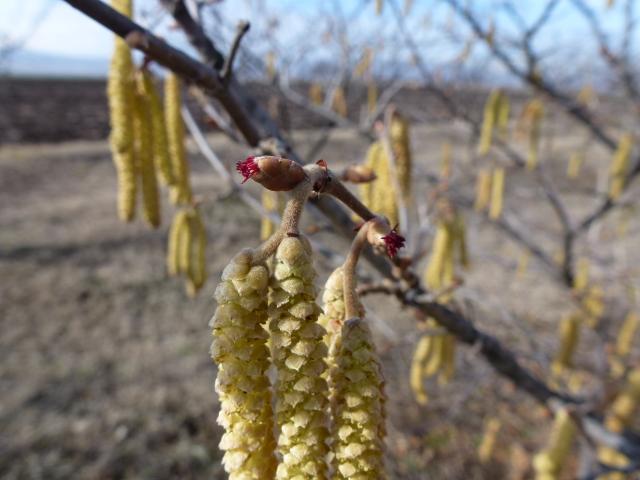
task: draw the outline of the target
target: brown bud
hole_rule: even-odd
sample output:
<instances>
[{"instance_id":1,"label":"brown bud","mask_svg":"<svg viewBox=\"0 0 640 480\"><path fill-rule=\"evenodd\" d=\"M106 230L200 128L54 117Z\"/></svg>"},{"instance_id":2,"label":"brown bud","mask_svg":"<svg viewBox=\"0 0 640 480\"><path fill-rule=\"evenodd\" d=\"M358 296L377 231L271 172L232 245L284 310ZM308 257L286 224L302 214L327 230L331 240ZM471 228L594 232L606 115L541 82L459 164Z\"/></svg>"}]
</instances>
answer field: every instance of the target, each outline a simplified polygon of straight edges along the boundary
<instances>
[{"instance_id":1,"label":"brown bud","mask_svg":"<svg viewBox=\"0 0 640 480\"><path fill-rule=\"evenodd\" d=\"M266 188L273 191L287 191L291 190L307 177L301 165L289 159L273 156L262 156L258 157L254 157L254 162L258 165L259 171L253 174L251 178L262 185Z\"/></svg>"}]
</instances>

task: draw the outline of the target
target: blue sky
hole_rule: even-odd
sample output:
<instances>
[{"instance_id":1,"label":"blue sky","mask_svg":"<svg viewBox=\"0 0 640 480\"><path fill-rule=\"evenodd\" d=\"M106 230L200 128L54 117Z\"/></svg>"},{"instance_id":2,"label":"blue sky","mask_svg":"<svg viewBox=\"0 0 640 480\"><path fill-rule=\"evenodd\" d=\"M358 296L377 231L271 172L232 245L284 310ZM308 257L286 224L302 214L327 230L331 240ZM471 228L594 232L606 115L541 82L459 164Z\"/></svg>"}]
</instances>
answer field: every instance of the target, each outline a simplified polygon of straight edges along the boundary
<instances>
[{"instance_id":1,"label":"blue sky","mask_svg":"<svg viewBox=\"0 0 640 480\"><path fill-rule=\"evenodd\" d=\"M97 59L106 63L112 48L112 35L96 23L78 12L61 0L0 0L0 41L5 37L12 41L24 41L23 50L34 53L84 59ZM264 4L268 13L275 12L280 22L277 37L280 46L295 45L298 39L303 39L311 35L309 18L321 18L322 9L333 11L334 6L339 4L346 15L364 5L362 13L351 33L365 38L369 35L374 42L378 33L384 29L392 27L392 22L385 22L385 16L389 14L387 5L384 17L376 17L372 0L261 0L225 0L217 7L231 28L238 19L247 19L262 23L265 13L259 6ZM557 45L574 46L577 59L582 55L587 60L592 53L589 49L589 34L584 22L575 12L566 0L558 9L538 46L544 50L553 51ZM452 17L449 9L436 0L413 0L412 18L416 25L421 25L422 19L429 17L434 22L447 23ZM587 0L588 5L596 9L613 38L617 38L621 26L619 14L620 4L608 12L605 7L605 0ZM545 0L515 0L526 22L531 22L545 4ZM144 18L158 18L158 0L136 0L136 12L149 14ZM179 47L189 49L182 36L168 28L169 24L167 20L156 30ZM485 19L493 15L501 0L475 0L474 5L477 11L486 14ZM454 20L455 29L459 29L463 22ZM253 29L252 34L254 39L259 38L259 33ZM435 48L431 55L437 55L443 52ZM405 0L396 0L401 5ZM48 65L40 65L45 70Z\"/></svg>"}]
</instances>

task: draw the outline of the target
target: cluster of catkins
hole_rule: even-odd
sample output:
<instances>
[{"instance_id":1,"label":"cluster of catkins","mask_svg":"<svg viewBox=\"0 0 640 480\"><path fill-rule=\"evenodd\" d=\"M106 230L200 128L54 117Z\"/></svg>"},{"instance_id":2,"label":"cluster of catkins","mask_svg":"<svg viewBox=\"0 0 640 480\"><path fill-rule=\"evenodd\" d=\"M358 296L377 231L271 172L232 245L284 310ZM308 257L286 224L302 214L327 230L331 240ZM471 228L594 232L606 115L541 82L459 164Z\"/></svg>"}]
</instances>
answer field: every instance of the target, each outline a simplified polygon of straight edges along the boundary
<instances>
[{"instance_id":1,"label":"cluster of catkins","mask_svg":"<svg viewBox=\"0 0 640 480\"><path fill-rule=\"evenodd\" d=\"M329 277L324 293L324 310L316 303L315 272L311 245L305 237L289 230L291 216L300 215L302 200L294 196L288 201L280 228L257 250L244 250L233 258L224 270L215 294L218 305L211 323L213 330L212 358L218 366L216 387L220 400L219 424L226 430L219 446L225 451L223 464L231 479L383 479L384 399L382 374L370 333L361 306L353 318L347 318L346 300L342 266ZM271 157L250 158L238 166L246 177L259 181L259 176L268 176ZM271 382L268 373L271 368L275 373L275 383Z\"/></svg>"},{"instance_id":2,"label":"cluster of catkins","mask_svg":"<svg viewBox=\"0 0 640 480\"><path fill-rule=\"evenodd\" d=\"M466 243L466 231L464 221L461 215L447 198L442 198L437 201L438 219L436 231L430 257L425 272L425 285L437 296L437 300L443 303L449 302L451 298L451 290L456 286L456 266L468 267L469 262ZM439 383L446 383L452 378L455 367L455 336L439 331L437 322L428 318L424 326L431 331L424 334L419 340L412 360L410 376L410 385L418 403L425 406L429 400L425 388L424 379L439 374Z\"/></svg>"},{"instance_id":3,"label":"cluster of catkins","mask_svg":"<svg viewBox=\"0 0 640 480\"><path fill-rule=\"evenodd\" d=\"M389 133L392 151L395 162L390 159L383 142L379 140L371 144L366 155L365 166L376 174L376 178L374 182L362 184L360 188L360 197L363 203L373 211L378 212L388 218L392 225L398 224L398 210L399 194L403 197L406 203L411 197L411 182L412 158L410 146L409 127L408 121L396 112L392 118ZM400 191L396 192L396 184Z\"/></svg>"},{"instance_id":4,"label":"cluster of catkins","mask_svg":"<svg viewBox=\"0 0 640 480\"><path fill-rule=\"evenodd\" d=\"M161 218L158 180L169 187L172 202L182 207L175 216L169 240L168 269L170 274L185 274L188 280L187 291L193 295L202 285L206 278L204 255L206 237L199 211L193 204L193 198L189 181L189 164L186 156L184 126L181 115L181 101L180 82L176 74L168 74L164 83L164 104L156 86L156 82L146 64L137 70L134 66L131 51L124 39L117 37L108 78L108 93L111 127L110 143L118 178L118 215L124 221L130 222L135 217L138 191L142 192L143 217L154 228L160 226ZM122 14L132 17L132 0L112 0L112 6Z\"/></svg>"}]
</instances>

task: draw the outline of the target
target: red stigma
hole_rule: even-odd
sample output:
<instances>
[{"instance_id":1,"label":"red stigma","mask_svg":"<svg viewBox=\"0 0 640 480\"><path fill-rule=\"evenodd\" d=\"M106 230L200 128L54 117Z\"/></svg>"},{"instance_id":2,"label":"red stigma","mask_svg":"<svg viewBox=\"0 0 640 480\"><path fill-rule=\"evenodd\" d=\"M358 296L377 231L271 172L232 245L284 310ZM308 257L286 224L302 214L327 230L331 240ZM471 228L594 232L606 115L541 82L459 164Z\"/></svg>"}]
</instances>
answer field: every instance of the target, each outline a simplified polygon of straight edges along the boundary
<instances>
[{"instance_id":1,"label":"red stigma","mask_svg":"<svg viewBox=\"0 0 640 480\"><path fill-rule=\"evenodd\" d=\"M249 179L256 173L260 172L260 169L258 165L255 161L253 156L249 156L243 161L238 161L236 165L236 169L243 177L243 181L240 183L245 183Z\"/></svg>"},{"instance_id":2,"label":"red stigma","mask_svg":"<svg viewBox=\"0 0 640 480\"><path fill-rule=\"evenodd\" d=\"M390 258L394 258L396 255L399 249L404 247L405 242L405 238L397 233L395 226L390 232L390 233L382 237L386 247L387 252Z\"/></svg>"}]
</instances>

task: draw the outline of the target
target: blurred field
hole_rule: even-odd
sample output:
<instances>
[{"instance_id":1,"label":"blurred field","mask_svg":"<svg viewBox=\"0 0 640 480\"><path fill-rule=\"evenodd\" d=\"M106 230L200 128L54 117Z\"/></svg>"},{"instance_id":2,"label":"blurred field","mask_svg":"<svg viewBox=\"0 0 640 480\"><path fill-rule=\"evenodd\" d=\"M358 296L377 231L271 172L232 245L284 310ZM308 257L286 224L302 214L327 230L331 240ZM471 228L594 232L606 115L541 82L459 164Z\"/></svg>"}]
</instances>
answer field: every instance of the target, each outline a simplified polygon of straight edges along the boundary
<instances>
[{"instance_id":1,"label":"blurred field","mask_svg":"<svg viewBox=\"0 0 640 480\"><path fill-rule=\"evenodd\" d=\"M216 425L217 401L213 388L215 369L209 358L210 330L207 324L215 308L212 293L225 262L242 247L257 245L259 222L256 214L227 193L209 166L192 150L194 188L204 199L204 217L209 236L208 257L210 280L196 300L189 300L180 281L167 278L164 261L167 231L173 209L165 201L162 228L151 232L139 221L127 226L117 221L115 173L105 141L68 143L6 146L0 151L0 317L2 333L0 340L0 477L8 479L199 479L224 478L217 446L222 430ZM389 398L389 465L393 478L416 479L524 478L528 471L527 457L544 438L548 422L538 407L496 376L471 348L458 349L458 371L451 385L428 384L433 400L425 409L416 405L407 387L409 363L416 338L413 318L386 297L366 298L383 360ZM523 353L523 362L545 376L559 315L570 307L569 298L532 262L529 272L515 282L518 249L479 219L470 217L469 234L473 267L461 292L462 306L481 325ZM470 169L466 142L458 126L417 127L413 130L419 201L426 201L426 172L437 172L441 141L448 139L455 145L454 157L463 169ZM526 173L513 174L508 180L509 210L550 239L557 230L545 208L529 209L521 217L518 206L531 201ZM336 131L322 155L333 169L362 158L367 145L351 131ZM485 417L499 414L505 423L494 462L481 467L475 455ZM602 366L588 353L597 338L587 331L579 349L578 365L595 375ZM211 138L215 150L229 165L246 155L246 151L217 136ZM561 189L568 186L563 178L566 161L560 156L549 170ZM295 135L298 149L305 152L318 134L309 130ZM581 183L594 185L597 152L593 150ZM322 232L316 237L342 254L347 244ZM566 198L575 208L590 208L578 191ZM578 141L567 135L555 142L563 152ZM331 268L320 258L318 288ZM613 335L617 320L601 328L605 339ZM519 464L512 458L515 440L521 447ZM599 234L614 235L613 223ZM472 180L462 192L472 196Z\"/></svg>"}]
</instances>

